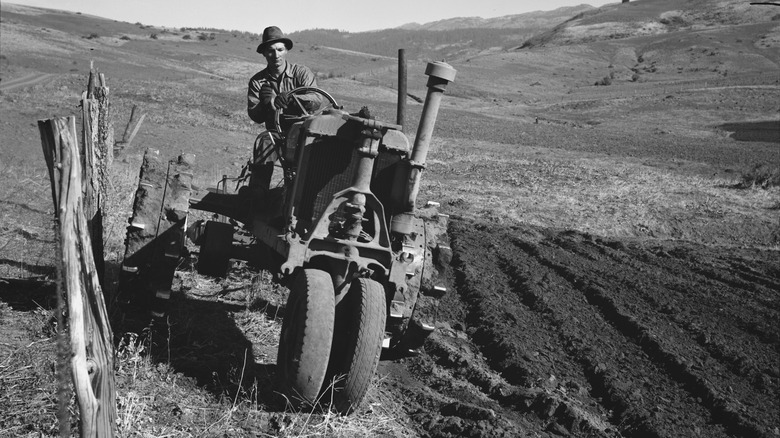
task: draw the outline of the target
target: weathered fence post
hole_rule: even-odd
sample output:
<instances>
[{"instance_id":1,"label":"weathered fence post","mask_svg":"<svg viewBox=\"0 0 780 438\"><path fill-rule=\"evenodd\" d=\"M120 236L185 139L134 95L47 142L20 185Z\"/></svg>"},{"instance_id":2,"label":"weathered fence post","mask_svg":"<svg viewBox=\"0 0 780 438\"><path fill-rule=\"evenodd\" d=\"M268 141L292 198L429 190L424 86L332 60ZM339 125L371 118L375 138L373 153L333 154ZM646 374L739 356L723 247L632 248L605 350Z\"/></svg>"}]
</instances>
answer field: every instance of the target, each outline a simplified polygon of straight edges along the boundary
<instances>
[{"instance_id":1,"label":"weathered fence post","mask_svg":"<svg viewBox=\"0 0 780 438\"><path fill-rule=\"evenodd\" d=\"M103 218L107 216L107 206L108 170L113 160L114 137L108 95L109 91L103 74L98 74L92 68L88 80L87 90L82 94L82 128L83 148L81 149L84 178L84 206L92 241L92 247L98 274L102 284L105 269L104 254Z\"/></svg>"},{"instance_id":2,"label":"weathered fence post","mask_svg":"<svg viewBox=\"0 0 780 438\"><path fill-rule=\"evenodd\" d=\"M146 112L142 114L137 105L133 105L131 112L130 119L124 131L121 142L122 147L129 147L140 128L146 116Z\"/></svg>"},{"instance_id":3,"label":"weathered fence post","mask_svg":"<svg viewBox=\"0 0 780 438\"><path fill-rule=\"evenodd\" d=\"M58 278L62 279L57 292L66 296L68 316L68 327L71 349L71 370L80 413L82 438L114 437L115 403L113 338L92 250L91 238L87 223L83 193L86 183L82 176L81 163L74 116L38 121L44 155L49 171L58 229L59 252L58 265Z\"/></svg>"}]
</instances>

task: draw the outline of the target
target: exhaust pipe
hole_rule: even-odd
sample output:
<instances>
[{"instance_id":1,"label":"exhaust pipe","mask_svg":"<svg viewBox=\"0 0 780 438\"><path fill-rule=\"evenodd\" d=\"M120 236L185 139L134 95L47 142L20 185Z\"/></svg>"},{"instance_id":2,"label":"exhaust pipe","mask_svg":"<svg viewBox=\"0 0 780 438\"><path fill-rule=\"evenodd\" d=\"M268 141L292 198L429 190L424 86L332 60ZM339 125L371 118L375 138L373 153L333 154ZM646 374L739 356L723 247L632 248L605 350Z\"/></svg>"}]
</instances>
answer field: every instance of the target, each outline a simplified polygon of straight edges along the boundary
<instances>
[{"instance_id":1,"label":"exhaust pipe","mask_svg":"<svg viewBox=\"0 0 780 438\"><path fill-rule=\"evenodd\" d=\"M422 173L426 166L425 162L429 148L433 130L438 113L442 97L446 89L447 84L453 81L456 75L456 70L446 63L442 62L432 62L427 65L425 74L429 76L427 84L428 90L422 113L409 164L410 164L404 210L408 212L414 211Z\"/></svg>"},{"instance_id":2,"label":"exhaust pipe","mask_svg":"<svg viewBox=\"0 0 780 438\"><path fill-rule=\"evenodd\" d=\"M405 123L407 92L407 64L406 60L405 49L398 49L398 87L397 110L397 115L396 124L402 126L402 130Z\"/></svg>"}]
</instances>

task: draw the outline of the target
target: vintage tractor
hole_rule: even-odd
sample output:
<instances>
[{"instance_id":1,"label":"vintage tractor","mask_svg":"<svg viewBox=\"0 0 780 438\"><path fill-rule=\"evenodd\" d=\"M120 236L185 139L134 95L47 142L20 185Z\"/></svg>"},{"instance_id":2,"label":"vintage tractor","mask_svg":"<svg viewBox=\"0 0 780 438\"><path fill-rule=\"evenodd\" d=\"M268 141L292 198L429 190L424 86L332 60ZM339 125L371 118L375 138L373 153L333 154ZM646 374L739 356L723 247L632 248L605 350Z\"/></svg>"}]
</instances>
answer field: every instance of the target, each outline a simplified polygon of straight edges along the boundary
<instances>
[{"instance_id":1,"label":"vintage tractor","mask_svg":"<svg viewBox=\"0 0 780 438\"><path fill-rule=\"evenodd\" d=\"M314 404L326 390L336 409L348 414L363 400L383 349L402 355L419 348L434 328L437 301L446 292L443 277L452 254L446 236L447 216L438 213L434 201L417 209L417 196L434 125L445 88L455 77L455 70L443 62L428 63L428 91L413 148L400 126L343 111L334 98L319 88L301 88L291 94L316 93L328 100L325 108L287 121L277 146L284 175L283 185L268 192L263 199L246 199L246 195L225 193L226 179L206 195L198 195L190 189L192 156L165 163L154 150L146 153L127 234L126 251L120 282L120 293L137 302L150 303L153 313L161 316L170 293L173 274L180 259L186 234L200 244L198 270L211 275L225 275L232 259L254 259L290 289L279 343L277 367L283 389L290 398ZM189 208L216 213L225 218L194 226L185 234Z\"/></svg>"}]
</instances>

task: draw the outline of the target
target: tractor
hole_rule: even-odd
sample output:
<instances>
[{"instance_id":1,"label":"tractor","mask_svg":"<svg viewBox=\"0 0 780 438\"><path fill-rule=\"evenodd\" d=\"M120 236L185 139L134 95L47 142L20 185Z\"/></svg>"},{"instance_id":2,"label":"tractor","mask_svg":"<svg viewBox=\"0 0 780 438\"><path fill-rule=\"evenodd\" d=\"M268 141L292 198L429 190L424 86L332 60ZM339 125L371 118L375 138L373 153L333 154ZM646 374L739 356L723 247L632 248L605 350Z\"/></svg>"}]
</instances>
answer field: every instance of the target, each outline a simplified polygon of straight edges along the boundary
<instances>
[{"instance_id":1,"label":"tractor","mask_svg":"<svg viewBox=\"0 0 780 438\"><path fill-rule=\"evenodd\" d=\"M284 177L281 186L270 190L262 199L246 199L246 193L227 193L228 178L224 176L215 189L200 193L192 189L192 155L165 162L156 150L146 150L127 233L125 256L120 275L120 295L149 306L154 316L163 316L171 291L173 275L184 254L186 237L200 245L197 269L207 275L225 276L233 259L255 260L291 291L285 309L278 350L277 371L284 393L291 399L314 405L325 391L336 410L347 415L361 405L384 349L389 354L413 354L433 331L438 301L446 291L445 277L452 254L446 234L448 216L439 213L434 201L418 208L417 197L431 137L443 93L457 72L445 62L432 62L426 68L428 91L413 146L400 125L378 121L361 112L348 114L326 90L310 87L293 90L290 94L315 93L328 101L324 108L309 113L299 104L304 114L282 122L277 145ZM216 220L187 224L190 208L213 213ZM403 96L399 96L399 120L402 109Z\"/></svg>"}]
</instances>

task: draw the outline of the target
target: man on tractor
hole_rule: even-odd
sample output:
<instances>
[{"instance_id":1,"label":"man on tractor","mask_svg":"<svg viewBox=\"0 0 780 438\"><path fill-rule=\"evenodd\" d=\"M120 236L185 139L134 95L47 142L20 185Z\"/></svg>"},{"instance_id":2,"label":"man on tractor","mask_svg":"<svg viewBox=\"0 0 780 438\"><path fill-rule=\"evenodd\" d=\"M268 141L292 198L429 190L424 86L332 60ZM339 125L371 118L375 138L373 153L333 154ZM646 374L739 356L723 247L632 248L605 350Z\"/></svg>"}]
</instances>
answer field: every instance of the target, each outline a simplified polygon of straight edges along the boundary
<instances>
[{"instance_id":1,"label":"man on tractor","mask_svg":"<svg viewBox=\"0 0 780 438\"><path fill-rule=\"evenodd\" d=\"M293 47L293 43L277 26L271 26L264 29L261 42L257 48L257 52L263 55L267 62L266 68L255 74L248 83L247 105L248 115L253 121L264 124L267 131L261 134L255 144L252 160L249 167L251 173L249 188L253 197L262 195L268 191L273 173L275 162L279 160L280 148L283 144L282 137L285 128L284 115L300 115L304 112L317 110L321 103L319 95L313 93L295 96L293 100L288 92L300 87L317 87L315 76L311 70L305 66L288 62L286 58L289 50ZM281 113L282 119L277 118L277 112Z\"/></svg>"}]
</instances>

